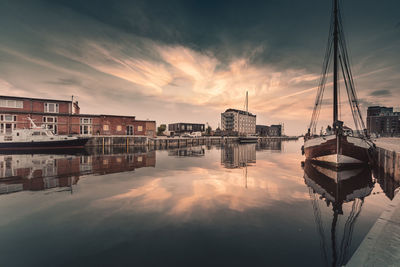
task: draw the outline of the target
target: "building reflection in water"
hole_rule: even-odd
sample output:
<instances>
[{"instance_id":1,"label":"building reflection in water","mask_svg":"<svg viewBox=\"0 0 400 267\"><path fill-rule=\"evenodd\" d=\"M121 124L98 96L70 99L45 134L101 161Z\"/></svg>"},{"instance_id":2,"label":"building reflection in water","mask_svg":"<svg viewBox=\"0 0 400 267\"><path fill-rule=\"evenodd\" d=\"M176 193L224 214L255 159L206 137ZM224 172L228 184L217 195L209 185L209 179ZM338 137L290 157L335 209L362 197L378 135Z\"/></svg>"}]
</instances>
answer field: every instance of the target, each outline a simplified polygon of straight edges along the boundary
<instances>
[{"instance_id":1,"label":"building reflection in water","mask_svg":"<svg viewBox=\"0 0 400 267\"><path fill-rule=\"evenodd\" d=\"M322 256L327 266L343 266L348 260L351 255L349 255L353 230L357 220L361 212L365 197L369 196L373 190L374 184L370 170L368 166L352 169L338 171L306 161L304 168L304 179L306 184L309 188L310 197L312 201L315 221L320 240ZM327 219L329 227L326 229L322 211L321 202L324 202L325 206L331 209ZM343 211L343 206L347 203L352 204L347 217ZM344 224L340 228L338 224L341 217L345 218Z\"/></svg>"},{"instance_id":2,"label":"building reflection in water","mask_svg":"<svg viewBox=\"0 0 400 267\"><path fill-rule=\"evenodd\" d=\"M281 152L282 150L282 141L280 140L268 140L270 141L265 141L257 143L256 150L259 151L267 150L273 152Z\"/></svg>"},{"instance_id":3,"label":"building reflection in water","mask_svg":"<svg viewBox=\"0 0 400 267\"><path fill-rule=\"evenodd\" d=\"M400 180L398 176L394 177L395 176L388 174L391 172L382 168L374 167L373 172L374 176L379 184L385 195L392 201L394 197L400 186ZM397 175L398 174L400 170L396 170Z\"/></svg>"},{"instance_id":4,"label":"building reflection in water","mask_svg":"<svg viewBox=\"0 0 400 267\"><path fill-rule=\"evenodd\" d=\"M221 163L224 167L229 169L250 166L256 162L256 144L229 144L222 147L221 152Z\"/></svg>"},{"instance_id":5,"label":"building reflection in water","mask_svg":"<svg viewBox=\"0 0 400 267\"><path fill-rule=\"evenodd\" d=\"M73 185L77 184L81 175L95 174L100 175L130 171L144 167L155 167L156 161L156 156L155 151L146 152L145 150L136 149L130 151L125 148L115 148L104 150L75 150L73 154L24 154L0 155L0 194L10 193L22 191L36 191L54 188L63 188L71 191Z\"/></svg>"}]
</instances>

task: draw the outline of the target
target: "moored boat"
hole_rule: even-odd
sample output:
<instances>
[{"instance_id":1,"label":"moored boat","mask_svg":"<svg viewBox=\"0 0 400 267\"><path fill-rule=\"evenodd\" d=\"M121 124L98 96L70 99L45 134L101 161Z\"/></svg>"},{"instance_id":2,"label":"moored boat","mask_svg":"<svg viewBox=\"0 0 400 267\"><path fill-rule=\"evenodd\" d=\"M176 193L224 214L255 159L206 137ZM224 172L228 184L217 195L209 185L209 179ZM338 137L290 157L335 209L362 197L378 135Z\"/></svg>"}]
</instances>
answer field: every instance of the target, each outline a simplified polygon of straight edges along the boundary
<instances>
[{"instance_id":1,"label":"moored boat","mask_svg":"<svg viewBox=\"0 0 400 267\"><path fill-rule=\"evenodd\" d=\"M322 74L319 85L311 121L306 136L305 134L303 152L308 160L316 161L339 168L343 168L347 165L364 164L371 163L372 156L375 146L368 136L364 122L361 114L348 57L339 8L339 0L333 0L333 12L327 50L326 51ZM325 134L316 135L316 127L321 108L322 101L329 69L333 58L333 120L332 127L329 125ZM340 111L339 76L341 74L347 94L354 123L355 131L344 125L343 121L339 120Z\"/></svg>"},{"instance_id":2,"label":"moored boat","mask_svg":"<svg viewBox=\"0 0 400 267\"><path fill-rule=\"evenodd\" d=\"M82 148L84 147L88 140L88 138L84 138L80 137L63 135L56 135L50 130L43 127L39 127L34 123L32 119L28 117L29 122L30 120L31 127L27 129L18 129L8 134L0 135L0 150L28 150L59 149Z\"/></svg>"}]
</instances>

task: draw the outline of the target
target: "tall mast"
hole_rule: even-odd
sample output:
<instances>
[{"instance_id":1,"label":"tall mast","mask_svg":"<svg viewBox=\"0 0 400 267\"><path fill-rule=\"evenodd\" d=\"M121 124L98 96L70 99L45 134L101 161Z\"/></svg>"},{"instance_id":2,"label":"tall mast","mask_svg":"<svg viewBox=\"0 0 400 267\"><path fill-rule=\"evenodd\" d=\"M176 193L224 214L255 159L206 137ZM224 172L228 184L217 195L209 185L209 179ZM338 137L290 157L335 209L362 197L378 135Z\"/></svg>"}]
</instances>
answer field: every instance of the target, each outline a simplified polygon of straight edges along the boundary
<instances>
[{"instance_id":1,"label":"tall mast","mask_svg":"<svg viewBox=\"0 0 400 267\"><path fill-rule=\"evenodd\" d=\"M246 91L246 112L248 115L248 91Z\"/></svg>"},{"instance_id":2,"label":"tall mast","mask_svg":"<svg viewBox=\"0 0 400 267\"><path fill-rule=\"evenodd\" d=\"M334 52L333 81L333 111L333 123L335 126L335 124L338 120L338 0L334 0L334 48Z\"/></svg>"}]
</instances>

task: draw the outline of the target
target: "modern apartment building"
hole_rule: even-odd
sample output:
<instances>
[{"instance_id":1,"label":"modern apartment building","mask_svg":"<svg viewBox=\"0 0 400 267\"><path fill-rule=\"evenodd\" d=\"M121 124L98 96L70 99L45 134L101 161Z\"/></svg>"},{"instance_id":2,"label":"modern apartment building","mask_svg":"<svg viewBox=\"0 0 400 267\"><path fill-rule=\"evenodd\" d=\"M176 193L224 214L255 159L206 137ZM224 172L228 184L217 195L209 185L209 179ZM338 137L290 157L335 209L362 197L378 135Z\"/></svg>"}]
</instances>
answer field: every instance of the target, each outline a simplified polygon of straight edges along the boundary
<instances>
[{"instance_id":1,"label":"modern apartment building","mask_svg":"<svg viewBox=\"0 0 400 267\"><path fill-rule=\"evenodd\" d=\"M370 106L372 107L368 107L367 114L367 129L369 134L374 134L382 136L400 136L400 112L394 112L392 107Z\"/></svg>"},{"instance_id":2,"label":"modern apartment building","mask_svg":"<svg viewBox=\"0 0 400 267\"><path fill-rule=\"evenodd\" d=\"M52 131L56 134L97 135L142 135L155 137L156 131L156 121L136 120L135 116L100 115L96 114L80 114L80 108L77 101L34 98L7 96L0 96L0 134L4 134L9 133L16 129L29 128L30 124L27 117L32 118L37 126L44 126Z\"/></svg>"},{"instance_id":3,"label":"modern apartment building","mask_svg":"<svg viewBox=\"0 0 400 267\"><path fill-rule=\"evenodd\" d=\"M240 135L247 134L256 134L256 116L251 113L245 111L234 109L228 109L223 113L221 113L221 126L223 131L232 132L236 133Z\"/></svg>"}]
</instances>

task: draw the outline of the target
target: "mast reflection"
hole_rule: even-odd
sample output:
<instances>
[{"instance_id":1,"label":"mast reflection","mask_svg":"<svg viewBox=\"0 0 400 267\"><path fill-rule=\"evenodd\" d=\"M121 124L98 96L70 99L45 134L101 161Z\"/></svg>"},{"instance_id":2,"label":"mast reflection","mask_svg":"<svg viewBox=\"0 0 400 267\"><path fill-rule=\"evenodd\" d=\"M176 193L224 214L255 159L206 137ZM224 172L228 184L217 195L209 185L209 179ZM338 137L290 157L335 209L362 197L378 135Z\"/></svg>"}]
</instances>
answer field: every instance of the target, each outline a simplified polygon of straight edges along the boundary
<instances>
[{"instance_id":1,"label":"mast reflection","mask_svg":"<svg viewBox=\"0 0 400 267\"><path fill-rule=\"evenodd\" d=\"M90 151L86 150L74 151L74 154L24 154L0 155L0 194L14 193L21 191L37 191L55 188L68 188L72 191L72 186L77 184L81 176L91 174L102 175L129 171L133 171L138 168L147 167L155 167L156 161L156 156L155 151L146 152L135 150L131 152L126 149L121 148L117 149L103 151L93 150Z\"/></svg>"},{"instance_id":2,"label":"mast reflection","mask_svg":"<svg viewBox=\"0 0 400 267\"><path fill-rule=\"evenodd\" d=\"M312 201L315 221L320 239L320 243L322 256L327 266L343 266L348 261L353 232L355 224L361 212L365 197L369 196L373 190L374 184L369 167L365 166L358 168L338 171L317 165L307 160L304 167L304 179L306 184L309 188L310 197ZM332 214L330 226L330 247L327 243L327 239L325 235L324 223L322 220L322 214L320 204L321 200L325 202L326 207L332 206ZM343 206L347 203L351 204L351 208L344 224L342 227L343 231L338 231L338 221L340 216L346 217L343 211ZM338 242L337 234L340 238L340 242Z\"/></svg>"}]
</instances>

